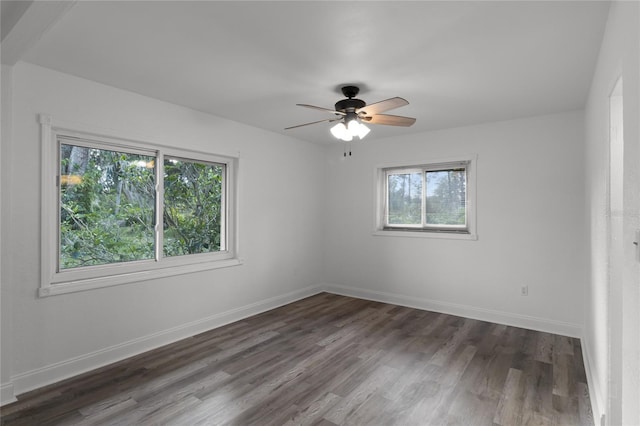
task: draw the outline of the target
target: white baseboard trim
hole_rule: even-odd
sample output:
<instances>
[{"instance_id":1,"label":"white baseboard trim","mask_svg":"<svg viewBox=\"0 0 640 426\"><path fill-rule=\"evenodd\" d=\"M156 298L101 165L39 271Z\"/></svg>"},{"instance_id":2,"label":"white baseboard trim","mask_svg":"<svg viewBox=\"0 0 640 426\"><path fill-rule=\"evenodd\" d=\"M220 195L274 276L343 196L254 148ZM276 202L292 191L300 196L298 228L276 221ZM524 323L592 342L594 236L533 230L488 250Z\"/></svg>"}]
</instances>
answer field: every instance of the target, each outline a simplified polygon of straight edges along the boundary
<instances>
[{"instance_id":1,"label":"white baseboard trim","mask_svg":"<svg viewBox=\"0 0 640 426\"><path fill-rule=\"evenodd\" d=\"M331 284L324 284L324 290L331 293L398 305L459 316L544 332L579 338L582 334L582 327L576 324L517 314L434 300L353 287Z\"/></svg>"},{"instance_id":2,"label":"white baseboard trim","mask_svg":"<svg viewBox=\"0 0 640 426\"><path fill-rule=\"evenodd\" d=\"M2 406L17 400L15 396L14 390L14 386L13 382L9 382L0 384L0 406Z\"/></svg>"},{"instance_id":3,"label":"white baseboard trim","mask_svg":"<svg viewBox=\"0 0 640 426\"><path fill-rule=\"evenodd\" d=\"M312 286L297 290L213 315L208 317L102 349L26 372L11 377L11 386L7 385L7 402L15 401L15 396L104 366L167 344L240 320L319 293L323 291L322 286ZM5 400L5 384L2 388L3 405Z\"/></svg>"},{"instance_id":4,"label":"white baseboard trim","mask_svg":"<svg viewBox=\"0 0 640 426\"><path fill-rule=\"evenodd\" d=\"M585 371L589 393L589 397L595 425L599 425L602 417L605 413L605 404L602 397L603 393L602 385L593 367L593 359L590 355L588 342L584 336L581 340L581 346Z\"/></svg>"}]
</instances>

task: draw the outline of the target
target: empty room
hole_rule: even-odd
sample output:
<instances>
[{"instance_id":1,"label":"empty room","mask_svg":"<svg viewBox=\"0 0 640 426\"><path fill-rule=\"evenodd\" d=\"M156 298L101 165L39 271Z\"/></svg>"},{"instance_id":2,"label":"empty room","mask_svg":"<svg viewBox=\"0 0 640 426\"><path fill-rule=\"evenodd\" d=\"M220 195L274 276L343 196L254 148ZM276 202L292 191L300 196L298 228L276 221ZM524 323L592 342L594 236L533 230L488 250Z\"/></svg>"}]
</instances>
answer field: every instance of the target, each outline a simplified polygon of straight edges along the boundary
<instances>
[{"instance_id":1,"label":"empty room","mask_svg":"<svg viewBox=\"0 0 640 426\"><path fill-rule=\"evenodd\" d=\"M625 1L1 1L0 308L0 425L586 425L599 426L640 425L640 2Z\"/></svg>"}]
</instances>

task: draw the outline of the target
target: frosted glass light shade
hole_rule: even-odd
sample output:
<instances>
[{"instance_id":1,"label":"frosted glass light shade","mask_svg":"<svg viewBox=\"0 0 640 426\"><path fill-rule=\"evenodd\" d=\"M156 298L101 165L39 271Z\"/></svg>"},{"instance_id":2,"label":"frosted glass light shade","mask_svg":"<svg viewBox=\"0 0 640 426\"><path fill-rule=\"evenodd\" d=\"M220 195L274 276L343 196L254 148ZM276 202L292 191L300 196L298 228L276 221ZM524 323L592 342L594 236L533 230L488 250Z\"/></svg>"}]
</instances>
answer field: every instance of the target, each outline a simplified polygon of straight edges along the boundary
<instances>
[{"instance_id":1,"label":"frosted glass light shade","mask_svg":"<svg viewBox=\"0 0 640 426\"><path fill-rule=\"evenodd\" d=\"M342 122L340 122L331 128L330 130L333 136L338 139L348 142L352 140L356 136L362 139L370 132L370 129L366 126L355 119L350 121L346 125Z\"/></svg>"},{"instance_id":2,"label":"frosted glass light shade","mask_svg":"<svg viewBox=\"0 0 640 426\"><path fill-rule=\"evenodd\" d=\"M340 122L334 126L330 130L333 136L344 141L350 141L352 140L352 136L343 122Z\"/></svg>"},{"instance_id":3,"label":"frosted glass light shade","mask_svg":"<svg viewBox=\"0 0 640 426\"><path fill-rule=\"evenodd\" d=\"M358 132L357 136L361 139L363 139L370 131L370 129L366 126L363 124L361 122L358 128Z\"/></svg>"}]
</instances>

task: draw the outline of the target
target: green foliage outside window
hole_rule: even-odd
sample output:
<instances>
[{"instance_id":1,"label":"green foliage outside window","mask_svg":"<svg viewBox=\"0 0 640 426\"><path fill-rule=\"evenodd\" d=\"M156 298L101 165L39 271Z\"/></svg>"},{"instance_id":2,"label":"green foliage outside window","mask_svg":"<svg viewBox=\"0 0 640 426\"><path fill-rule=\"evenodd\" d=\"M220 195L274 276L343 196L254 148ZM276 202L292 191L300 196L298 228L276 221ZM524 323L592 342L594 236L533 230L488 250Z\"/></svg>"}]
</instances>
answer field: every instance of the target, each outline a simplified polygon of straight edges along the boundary
<instances>
[{"instance_id":1,"label":"green foliage outside window","mask_svg":"<svg viewBox=\"0 0 640 426\"><path fill-rule=\"evenodd\" d=\"M155 195L154 158L150 156L61 144L60 156L60 269L124 262L154 258L154 227Z\"/></svg>"},{"instance_id":2,"label":"green foliage outside window","mask_svg":"<svg viewBox=\"0 0 640 426\"><path fill-rule=\"evenodd\" d=\"M210 164L169 158L164 161L164 242L163 252L165 256L175 256L219 251L221 243L222 205L222 195L224 166L217 164Z\"/></svg>"},{"instance_id":3,"label":"green foliage outside window","mask_svg":"<svg viewBox=\"0 0 640 426\"><path fill-rule=\"evenodd\" d=\"M421 172L415 173L393 174L388 176L388 188L389 216L388 220L390 224L415 225L420 225L422 222L422 179Z\"/></svg>"},{"instance_id":4,"label":"green foliage outside window","mask_svg":"<svg viewBox=\"0 0 640 426\"><path fill-rule=\"evenodd\" d=\"M60 247L59 270L63 269L154 259L156 239L155 226L156 182L156 158L152 156L72 145L60 144ZM225 171L224 165L169 158L162 163L164 180L163 241L163 253L165 257L220 251L221 244L223 179Z\"/></svg>"},{"instance_id":5,"label":"green foliage outside window","mask_svg":"<svg viewBox=\"0 0 640 426\"><path fill-rule=\"evenodd\" d=\"M466 225L466 169L449 169L447 170L408 171L404 173L391 173L387 175L388 215L387 223L391 225L422 225L423 196L427 197L424 203L425 213L425 225L438 226L436 225L461 226Z\"/></svg>"},{"instance_id":6,"label":"green foliage outside window","mask_svg":"<svg viewBox=\"0 0 640 426\"><path fill-rule=\"evenodd\" d=\"M464 170L444 170L442 171L430 171L426 172L426 223L430 225L465 225L466 221L466 174Z\"/></svg>"}]
</instances>

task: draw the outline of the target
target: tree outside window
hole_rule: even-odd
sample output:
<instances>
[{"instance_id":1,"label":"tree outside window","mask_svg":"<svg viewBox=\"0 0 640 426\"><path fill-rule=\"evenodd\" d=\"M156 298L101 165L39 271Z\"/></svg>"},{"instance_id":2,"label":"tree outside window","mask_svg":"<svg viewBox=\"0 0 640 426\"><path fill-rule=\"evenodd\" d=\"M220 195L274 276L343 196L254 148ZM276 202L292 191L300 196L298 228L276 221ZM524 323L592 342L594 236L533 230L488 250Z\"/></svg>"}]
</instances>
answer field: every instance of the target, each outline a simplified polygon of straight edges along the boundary
<instances>
[{"instance_id":1,"label":"tree outside window","mask_svg":"<svg viewBox=\"0 0 640 426\"><path fill-rule=\"evenodd\" d=\"M225 165L175 157L165 157L163 163L158 165L156 156L120 150L61 143L59 150L60 165L59 184L59 270L155 259L158 240L162 240L162 256L167 257L216 252L224 250L224 193ZM162 229L156 228L156 199L162 195ZM158 193L155 176L163 176L163 194Z\"/></svg>"},{"instance_id":2,"label":"tree outside window","mask_svg":"<svg viewBox=\"0 0 640 426\"><path fill-rule=\"evenodd\" d=\"M467 166L458 164L454 166L440 165L427 165L385 169L385 187L384 228L459 232L467 230Z\"/></svg>"}]
</instances>

